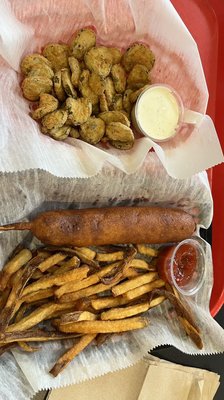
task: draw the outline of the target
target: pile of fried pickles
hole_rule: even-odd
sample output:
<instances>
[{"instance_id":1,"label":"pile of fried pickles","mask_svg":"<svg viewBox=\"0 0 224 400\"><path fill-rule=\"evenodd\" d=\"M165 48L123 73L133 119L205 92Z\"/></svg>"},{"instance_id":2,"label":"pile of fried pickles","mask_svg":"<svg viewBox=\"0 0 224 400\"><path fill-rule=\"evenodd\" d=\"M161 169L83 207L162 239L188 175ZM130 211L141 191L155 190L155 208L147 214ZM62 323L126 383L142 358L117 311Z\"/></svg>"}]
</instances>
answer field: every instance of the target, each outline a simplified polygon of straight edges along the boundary
<instances>
[{"instance_id":1,"label":"pile of fried pickles","mask_svg":"<svg viewBox=\"0 0 224 400\"><path fill-rule=\"evenodd\" d=\"M136 42L123 53L119 48L96 45L96 33L91 29L80 29L72 38L69 44L50 43L45 46L41 54L36 53L25 56L21 63L21 71L24 77L21 86L24 98L35 103L31 114L32 118L40 122L41 132L57 140L64 140L69 137L78 138L93 145L100 143L107 147L111 145L117 149L126 150L131 149L134 144L134 134L131 128L131 111L139 95L150 83L149 73L153 66L155 61L154 55L148 46Z\"/></svg>"},{"instance_id":2,"label":"pile of fried pickles","mask_svg":"<svg viewBox=\"0 0 224 400\"><path fill-rule=\"evenodd\" d=\"M153 307L159 306L164 300L168 300L175 309L176 315L185 331L199 348L203 347L199 330L190 311L174 288L159 278L156 266L159 251L147 245L134 245L92 247L88 248L43 246L31 251L18 245L1 272L0 281L0 354L17 346L25 352L38 351L38 347L32 347L32 342L39 343L43 342L69 339L73 339L73 345L56 362L49 373L56 377L74 358L91 343L99 346L112 335L143 328L149 324L149 318L146 312Z\"/></svg>"}]
</instances>

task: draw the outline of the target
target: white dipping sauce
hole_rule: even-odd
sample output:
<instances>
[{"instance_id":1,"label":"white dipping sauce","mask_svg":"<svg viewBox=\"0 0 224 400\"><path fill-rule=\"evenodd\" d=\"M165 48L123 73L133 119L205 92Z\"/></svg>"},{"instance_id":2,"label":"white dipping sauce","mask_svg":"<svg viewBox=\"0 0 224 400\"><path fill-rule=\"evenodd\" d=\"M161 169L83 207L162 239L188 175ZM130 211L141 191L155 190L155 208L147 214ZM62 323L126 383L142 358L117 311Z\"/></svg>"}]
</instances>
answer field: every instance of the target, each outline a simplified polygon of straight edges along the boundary
<instances>
[{"instance_id":1,"label":"white dipping sauce","mask_svg":"<svg viewBox=\"0 0 224 400\"><path fill-rule=\"evenodd\" d=\"M138 122L139 128L144 131L145 135L147 135L156 140L164 140L174 135L176 129L178 125L180 114L180 106L177 99L170 89L166 87L158 85L150 88L141 94L139 98L136 110L136 119Z\"/></svg>"}]
</instances>

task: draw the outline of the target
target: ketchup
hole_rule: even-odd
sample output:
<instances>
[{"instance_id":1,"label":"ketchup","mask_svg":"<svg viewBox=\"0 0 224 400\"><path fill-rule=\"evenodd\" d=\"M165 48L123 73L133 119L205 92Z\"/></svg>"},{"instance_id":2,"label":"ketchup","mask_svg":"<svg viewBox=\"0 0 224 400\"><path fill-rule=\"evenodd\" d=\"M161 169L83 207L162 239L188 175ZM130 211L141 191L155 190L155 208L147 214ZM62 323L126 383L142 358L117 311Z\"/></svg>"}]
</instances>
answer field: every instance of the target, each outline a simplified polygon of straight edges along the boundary
<instances>
[{"instance_id":1,"label":"ketchup","mask_svg":"<svg viewBox=\"0 0 224 400\"><path fill-rule=\"evenodd\" d=\"M179 287L184 286L190 281L194 274L196 269L197 263L197 251L193 245L187 244L182 244L176 252L173 265L173 274L176 282ZM176 246L168 246L163 249L160 253L158 259L157 268L158 266L158 273L161 279L170 283L172 283L171 270L171 259Z\"/></svg>"}]
</instances>

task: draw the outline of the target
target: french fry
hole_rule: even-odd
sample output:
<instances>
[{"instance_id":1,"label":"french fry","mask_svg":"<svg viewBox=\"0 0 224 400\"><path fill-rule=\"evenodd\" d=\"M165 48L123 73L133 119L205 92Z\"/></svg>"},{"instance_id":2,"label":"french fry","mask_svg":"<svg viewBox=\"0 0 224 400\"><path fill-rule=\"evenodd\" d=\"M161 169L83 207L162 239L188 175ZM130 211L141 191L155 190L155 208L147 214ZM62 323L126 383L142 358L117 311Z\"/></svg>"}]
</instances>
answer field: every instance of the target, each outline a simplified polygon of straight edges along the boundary
<instances>
[{"instance_id":1,"label":"french fry","mask_svg":"<svg viewBox=\"0 0 224 400\"><path fill-rule=\"evenodd\" d=\"M156 279L157 275L157 273L155 272L151 272L147 273L137 277L125 282L121 283L120 284L115 286L112 288L112 292L114 296L118 296L123 294L131 290L141 286L145 284L149 283Z\"/></svg>"},{"instance_id":2,"label":"french fry","mask_svg":"<svg viewBox=\"0 0 224 400\"><path fill-rule=\"evenodd\" d=\"M97 319L97 315L87 311L76 311L74 312L63 314L61 318L60 319L60 323L68 323L76 321L80 321L95 320Z\"/></svg>"},{"instance_id":3,"label":"french fry","mask_svg":"<svg viewBox=\"0 0 224 400\"><path fill-rule=\"evenodd\" d=\"M77 282L70 282L62 286L58 289L55 292L56 297L59 298L66 293L76 292L83 289L93 285L99 282L99 278L95 273L94 275L87 277L87 278Z\"/></svg>"},{"instance_id":4,"label":"french fry","mask_svg":"<svg viewBox=\"0 0 224 400\"><path fill-rule=\"evenodd\" d=\"M12 317L13 316L17 301L19 301L22 292L24 287L29 280L32 275L34 271L34 268L35 262L31 262L34 260L31 260L29 266L28 264L24 267L18 270L17 275L16 273L12 288L11 290L7 300L4 308L1 310L0 315L0 332L4 332L4 331L8 325Z\"/></svg>"},{"instance_id":5,"label":"french fry","mask_svg":"<svg viewBox=\"0 0 224 400\"><path fill-rule=\"evenodd\" d=\"M135 248L131 247L133 248L129 248L125 255L124 259L119 262L118 261L117 267L106 275L101 278L101 282L108 285L117 283L124 278L125 274L128 269L130 265L130 263L135 256L137 252Z\"/></svg>"},{"instance_id":6,"label":"french fry","mask_svg":"<svg viewBox=\"0 0 224 400\"><path fill-rule=\"evenodd\" d=\"M145 270L152 271L156 270L156 267L155 266L148 263L144 260L140 259L133 259L130 263L129 267L134 268Z\"/></svg>"},{"instance_id":7,"label":"french fry","mask_svg":"<svg viewBox=\"0 0 224 400\"><path fill-rule=\"evenodd\" d=\"M74 249L79 252L80 252L89 259L92 260L95 258L96 254L97 253L93 250L87 247L75 247Z\"/></svg>"},{"instance_id":8,"label":"french fry","mask_svg":"<svg viewBox=\"0 0 224 400\"><path fill-rule=\"evenodd\" d=\"M11 276L27 263L32 257L32 255L31 251L27 249L23 249L18 253L5 265L0 278L0 291L4 291Z\"/></svg>"},{"instance_id":9,"label":"french fry","mask_svg":"<svg viewBox=\"0 0 224 400\"><path fill-rule=\"evenodd\" d=\"M72 268L78 268L80 265L80 261L77 256L74 256L67 261L62 261L61 265L58 267L57 268L54 273L55 275L60 273L65 272L71 269Z\"/></svg>"},{"instance_id":10,"label":"french fry","mask_svg":"<svg viewBox=\"0 0 224 400\"><path fill-rule=\"evenodd\" d=\"M108 297L104 297L96 299L91 300L91 304L94 310L99 310L107 308L117 307L122 305L127 304L128 301L121 296L115 297L110 296Z\"/></svg>"},{"instance_id":11,"label":"french fry","mask_svg":"<svg viewBox=\"0 0 224 400\"><path fill-rule=\"evenodd\" d=\"M100 262L113 262L121 260L124 258L124 251L115 251L117 252L109 253L97 253L96 256L96 260Z\"/></svg>"},{"instance_id":12,"label":"french fry","mask_svg":"<svg viewBox=\"0 0 224 400\"><path fill-rule=\"evenodd\" d=\"M30 293L26 295L21 297L17 302L15 307L14 314L17 312L23 303L26 303L25 307L26 306L27 308L27 304L36 302L40 300L47 299L54 296L54 291L55 291L54 287L46 289L45 289Z\"/></svg>"},{"instance_id":13,"label":"french fry","mask_svg":"<svg viewBox=\"0 0 224 400\"><path fill-rule=\"evenodd\" d=\"M51 255L39 264L39 268L41 272L45 272L46 271L51 267L55 265L59 262L63 260L67 257L67 255L63 253L58 253Z\"/></svg>"},{"instance_id":14,"label":"french fry","mask_svg":"<svg viewBox=\"0 0 224 400\"><path fill-rule=\"evenodd\" d=\"M152 248L144 244L138 244L137 247L137 249L139 253L149 257L157 257L158 255L158 250Z\"/></svg>"},{"instance_id":15,"label":"french fry","mask_svg":"<svg viewBox=\"0 0 224 400\"><path fill-rule=\"evenodd\" d=\"M53 286L60 286L64 284L73 280L85 279L89 271L89 267L80 267L80 268L69 271L62 274L57 275L53 275L49 277L44 277L37 281L29 285L24 289L23 294L24 296L32 292L49 288Z\"/></svg>"},{"instance_id":16,"label":"french fry","mask_svg":"<svg viewBox=\"0 0 224 400\"><path fill-rule=\"evenodd\" d=\"M95 285L94 285L80 290L75 292L67 293L61 296L59 299L60 302L63 303L74 301L80 299L84 297L88 297L94 294L100 293L108 290L112 285L107 285L100 283Z\"/></svg>"},{"instance_id":17,"label":"french fry","mask_svg":"<svg viewBox=\"0 0 224 400\"><path fill-rule=\"evenodd\" d=\"M150 301L150 308L151 308L155 307L159 305L164 301L166 300L166 297L164 296L159 296L155 298Z\"/></svg>"},{"instance_id":18,"label":"french fry","mask_svg":"<svg viewBox=\"0 0 224 400\"><path fill-rule=\"evenodd\" d=\"M29 329L33 327L42 321L50 318L53 313L57 311L64 310L65 310L72 307L72 303L60 304L55 303L51 302L53 303L48 303L41 306L20 320L19 322L9 325L6 331L7 333L18 331L23 331Z\"/></svg>"},{"instance_id":19,"label":"french fry","mask_svg":"<svg viewBox=\"0 0 224 400\"><path fill-rule=\"evenodd\" d=\"M151 282L136 288L129 291L123 294L124 299L131 301L141 296L146 293L150 292L154 289L159 288L164 286L164 281L160 279L158 279Z\"/></svg>"},{"instance_id":20,"label":"french fry","mask_svg":"<svg viewBox=\"0 0 224 400\"><path fill-rule=\"evenodd\" d=\"M97 334L89 334L82 336L64 355L60 357L56 363L50 371L51 374L55 377L83 350L95 339L96 335Z\"/></svg>"},{"instance_id":21,"label":"french fry","mask_svg":"<svg viewBox=\"0 0 224 400\"><path fill-rule=\"evenodd\" d=\"M59 332L53 331L48 331L40 329L28 329L30 330L21 331L17 331L10 333L5 333L4 337L0 339L0 346L5 346L7 344L8 344L20 341L31 342L42 342L59 340L63 340L80 337L80 334L67 334ZM1 347L0 347L0 351L1 351Z\"/></svg>"},{"instance_id":22,"label":"french fry","mask_svg":"<svg viewBox=\"0 0 224 400\"><path fill-rule=\"evenodd\" d=\"M191 325L187 319L180 317L178 317L178 318L182 325L184 329L187 334L196 345L199 349L201 349L203 348L203 344L199 331L192 325Z\"/></svg>"},{"instance_id":23,"label":"french fry","mask_svg":"<svg viewBox=\"0 0 224 400\"><path fill-rule=\"evenodd\" d=\"M119 308L114 308L109 310L102 313L101 314L101 320L118 320L134 316L135 315L143 313L147 311L150 307L150 302L145 302L145 303L133 305L125 307Z\"/></svg>"},{"instance_id":24,"label":"french fry","mask_svg":"<svg viewBox=\"0 0 224 400\"><path fill-rule=\"evenodd\" d=\"M103 268L94 274L89 276L87 278L77 282L73 281L61 286L60 288L55 291L56 298L60 298L64 293L76 292L93 285L99 282L101 277L112 271L115 266L117 266L117 262L107 266Z\"/></svg>"},{"instance_id":25,"label":"french fry","mask_svg":"<svg viewBox=\"0 0 224 400\"><path fill-rule=\"evenodd\" d=\"M95 333L107 333L124 332L143 328L147 326L149 322L146 318L138 317L132 317L134 318L129 318L121 320L107 321L102 321L98 320L94 321L83 321L73 322L66 324L60 324L59 329L61 332L72 333L94 334Z\"/></svg>"},{"instance_id":26,"label":"french fry","mask_svg":"<svg viewBox=\"0 0 224 400\"><path fill-rule=\"evenodd\" d=\"M129 279L135 278L143 275L144 271L143 273L143 270L138 270L135 268L129 268L125 273L125 277L127 277Z\"/></svg>"},{"instance_id":27,"label":"french fry","mask_svg":"<svg viewBox=\"0 0 224 400\"><path fill-rule=\"evenodd\" d=\"M32 353L38 351L39 349L39 347L30 346L28 343L22 341L18 341L18 344L19 346L23 351Z\"/></svg>"}]
</instances>

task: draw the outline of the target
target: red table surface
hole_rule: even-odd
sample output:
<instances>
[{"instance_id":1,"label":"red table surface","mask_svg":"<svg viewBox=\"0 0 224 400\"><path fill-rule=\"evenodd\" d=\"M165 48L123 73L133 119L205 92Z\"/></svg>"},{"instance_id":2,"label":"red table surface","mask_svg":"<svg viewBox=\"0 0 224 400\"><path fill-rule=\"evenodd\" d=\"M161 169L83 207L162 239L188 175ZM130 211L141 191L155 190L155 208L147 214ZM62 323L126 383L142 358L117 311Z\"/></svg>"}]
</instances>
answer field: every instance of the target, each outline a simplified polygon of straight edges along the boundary
<instances>
[{"instance_id":1,"label":"red table surface","mask_svg":"<svg viewBox=\"0 0 224 400\"><path fill-rule=\"evenodd\" d=\"M224 150L224 129L223 125L224 121L223 113L224 95L224 80L223 76L224 72L224 0L171 0L174 6L197 43L199 50L205 74L209 92L209 100L207 112L212 118L215 124L222 147ZM222 210L222 206L224 198L224 164L221 164L208 171L209 180L211 185L214 203L214 215L212 225L212 246L214 270L214 282L210 304L211 313L214 317L224 303L224 274L222 246L222 240L224 240L224 213Z\"/></svg>"}]
</instances>

